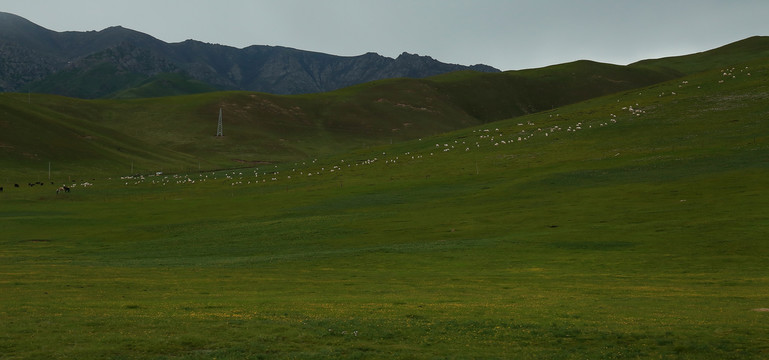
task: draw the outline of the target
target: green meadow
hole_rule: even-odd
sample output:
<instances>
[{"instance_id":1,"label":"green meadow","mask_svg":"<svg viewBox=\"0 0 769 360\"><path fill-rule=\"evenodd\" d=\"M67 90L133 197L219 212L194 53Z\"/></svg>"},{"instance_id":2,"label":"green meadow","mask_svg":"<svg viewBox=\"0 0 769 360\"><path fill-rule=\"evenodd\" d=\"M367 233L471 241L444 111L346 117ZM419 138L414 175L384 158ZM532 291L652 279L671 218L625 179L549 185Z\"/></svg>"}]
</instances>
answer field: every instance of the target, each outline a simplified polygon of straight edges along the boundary
<instances>
[{"instance_id":1,"label":"green meadow","mask_svg":"<svg viewBox=\"0 0 769 360\"><path fill-rule=\"evenodd\" d=\"M88 161L82 160L77 177L54 171L52 187L40 160L35 171L9 169L1 175L4 188L0 200L0 359L323 359L327 358L460 359L759 359L769 357L769 194L769 64L757 60L527 115L415 139L342 146L316 157L301 153L282 159L225 170L210 170L220 159L198 169L198 154L156 144L157 164L172 160L176 166L159 175L148 166L141 172L108 168L87 176ZM136 159L143 158L141 144L126 130L102 140L121 144ZM74 184L69 193L54 193L60 183ZM30 187L26 183L40 180L47 185ZM6 162L23 164L24 155Z\"/></svg>"}]
</instances>

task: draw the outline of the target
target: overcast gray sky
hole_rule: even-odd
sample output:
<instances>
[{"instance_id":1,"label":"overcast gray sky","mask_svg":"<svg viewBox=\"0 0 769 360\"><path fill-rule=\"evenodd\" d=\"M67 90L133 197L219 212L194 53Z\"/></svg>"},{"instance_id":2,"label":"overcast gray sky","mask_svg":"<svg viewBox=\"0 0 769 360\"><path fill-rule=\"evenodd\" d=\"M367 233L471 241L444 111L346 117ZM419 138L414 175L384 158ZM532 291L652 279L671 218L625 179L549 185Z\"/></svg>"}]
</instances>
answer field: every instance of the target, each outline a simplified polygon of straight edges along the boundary
<instances>
[{"instance_id":1,"label":"overcast gray sky","mask_svg":"<svg viewBox=\"0 0 769 360\"><path fill-rule=\"evenodd\" d=\"M146 33L166 42L178 42L191 39L243 48L252 45L277 45L350 57L372 51L391 58L405 52L430 56L442 62L470 65L484 63L506 71L543 66L584 59L623 65L643 59L686 54L707 50L755 35L769 35L769 0L388 0L119 0L2 0L0 11L16 14L46 28L57 31L77 31L98 30L117 25Z\"/></svg>"}]
</instances>

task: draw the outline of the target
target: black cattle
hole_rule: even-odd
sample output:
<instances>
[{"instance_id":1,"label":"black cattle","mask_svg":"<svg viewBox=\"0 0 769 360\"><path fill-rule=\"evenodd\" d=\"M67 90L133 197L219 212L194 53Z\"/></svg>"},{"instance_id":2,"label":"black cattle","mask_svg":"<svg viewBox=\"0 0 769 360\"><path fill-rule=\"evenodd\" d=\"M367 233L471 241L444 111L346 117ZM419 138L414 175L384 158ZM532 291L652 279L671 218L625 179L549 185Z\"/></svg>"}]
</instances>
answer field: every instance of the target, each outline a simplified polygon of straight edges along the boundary
<instances>
[{"instance_id":1,"label":"black cattle","mask_svg":"<svg viewBox=\"0 0 769 360\"><path fill-rule=\"evenodd\" d=\"M0 187L0 192L4 191L3 190L3 187Z\"/></svg>"},{"instance_id":2,"label":"black cattle","mask_svg":"<svg viewBox=\"0 0 769 360\"><path fill-rule=\"evenodd\" d=\"M18 184L14 184L14 187L18 188L20 186Z\"/></svg>"}]
</instances>

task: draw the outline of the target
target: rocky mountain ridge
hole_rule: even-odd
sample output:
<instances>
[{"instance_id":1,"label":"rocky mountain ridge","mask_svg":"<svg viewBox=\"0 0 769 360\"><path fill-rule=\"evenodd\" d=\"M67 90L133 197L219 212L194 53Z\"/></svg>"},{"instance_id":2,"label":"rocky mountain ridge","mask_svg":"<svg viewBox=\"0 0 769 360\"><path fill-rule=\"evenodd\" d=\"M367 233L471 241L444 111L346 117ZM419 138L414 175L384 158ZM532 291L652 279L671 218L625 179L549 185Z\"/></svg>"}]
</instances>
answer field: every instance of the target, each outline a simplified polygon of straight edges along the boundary
<instances>
[{"instance_id":1,"label":"rocky mountain ridge","mask_svg":"<svg viewBox=\"0 0 769 360\"><path fill-rule=\"evenodd\" d=\"M245 90L281 94L299 94L329 91L369 81L399 77L421 78L461 70L472 70L484 72L499 72L499 70L485 65L467 66L443 63L428 56L404 53L394 59L371 53L349 57L344 57L277 46L254 45L242 49L190 40L178 43L167 43L143 33L117 26L98 31L76 32L56 32L44 28L16 15L0 12L0 91L9 92L29 91L87 98L108 98L153 81L154 77L169 73L180 74L187 80L207 85L212 90Z\"/></svg>"}]
</instances>

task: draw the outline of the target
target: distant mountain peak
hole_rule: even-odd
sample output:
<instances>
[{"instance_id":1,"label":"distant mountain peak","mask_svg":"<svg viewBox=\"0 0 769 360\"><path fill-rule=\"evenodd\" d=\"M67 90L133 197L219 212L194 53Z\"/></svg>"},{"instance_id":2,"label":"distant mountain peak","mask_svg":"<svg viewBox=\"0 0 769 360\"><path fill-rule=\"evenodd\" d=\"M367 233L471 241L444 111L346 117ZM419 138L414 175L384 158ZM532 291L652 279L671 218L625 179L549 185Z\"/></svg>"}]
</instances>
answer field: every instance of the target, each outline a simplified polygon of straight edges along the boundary
<instances>
[{"instance_id":1,"label":"distant mountain peak","mask_svg":"<svg viewBox=\"0 0 769 360\"><path fill-rule=\"evenodd\" d=\"M11 22L21 22L31 24L35 24L30 21L20 16L10 13L4 12L0 12L0 20L2 20L2 24L1 22L0 25L4 24L8 24Z\"/></svg>"},{"instance_id":2,"label":"distant mountain peak","mask_svg":"<svg viewBox=\"0 0 769 360\"><path fill-rule=\"evenodd\" d=\"M50 31L22 17L6 12L0 12L0 37L4 37L23 36L28 33L33 32L46 32Z\"/></svg>"},{"instance_id":3,"label":"distant mountain peak","mask_svg":"<svg viewBox=\"0 0 769 360\"><path fill-rule=\"evenodd\" d=\"M432 57L424 55L420 55L416 53L413 53L403 52L396 58L399 59L425 59L434 60Z\"/></svg>"}]
</instances>

